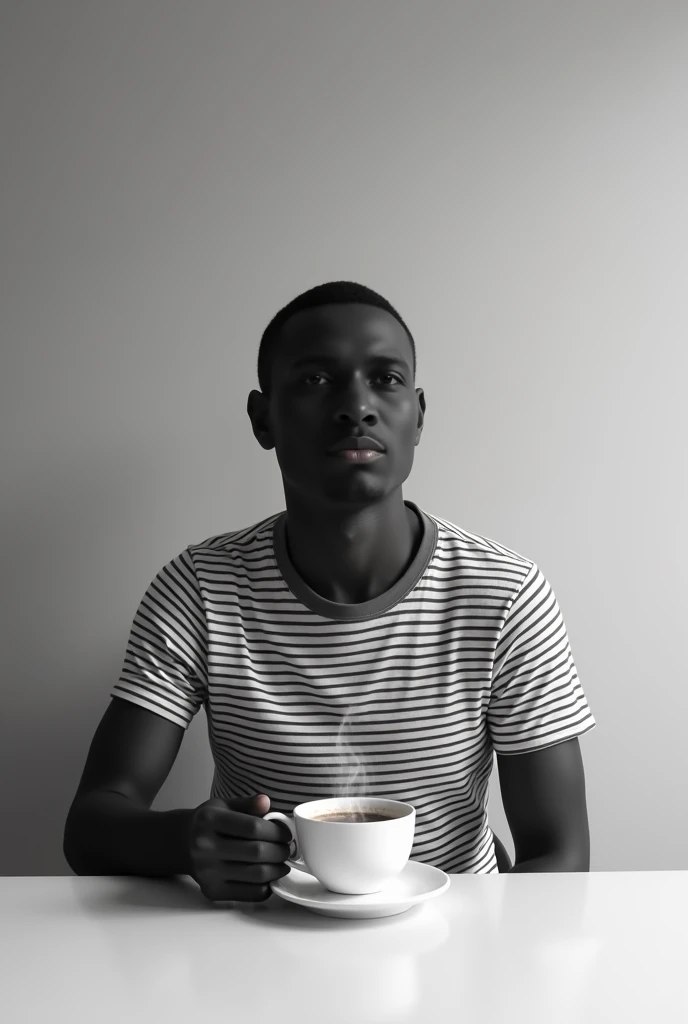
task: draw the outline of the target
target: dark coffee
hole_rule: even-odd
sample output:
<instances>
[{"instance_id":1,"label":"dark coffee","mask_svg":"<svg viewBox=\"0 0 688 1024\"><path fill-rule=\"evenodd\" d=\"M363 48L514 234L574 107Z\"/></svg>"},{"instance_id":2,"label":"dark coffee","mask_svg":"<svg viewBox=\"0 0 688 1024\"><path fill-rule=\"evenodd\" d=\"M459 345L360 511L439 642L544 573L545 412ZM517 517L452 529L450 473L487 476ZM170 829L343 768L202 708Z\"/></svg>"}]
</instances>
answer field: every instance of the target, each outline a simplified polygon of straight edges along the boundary
<instances>
[{"instance_id":1,"label":"dark coffee","mask_svg":"<svg viewBox=\"0 0 688 1024\"><path fill-rule=\"evenodd\" d=\"M358 823L382 821L393 819L393 815L364 811L360 812L342 811L332 811L310 816L312 820L345 823Z\"/></svg>"}]
</instances>

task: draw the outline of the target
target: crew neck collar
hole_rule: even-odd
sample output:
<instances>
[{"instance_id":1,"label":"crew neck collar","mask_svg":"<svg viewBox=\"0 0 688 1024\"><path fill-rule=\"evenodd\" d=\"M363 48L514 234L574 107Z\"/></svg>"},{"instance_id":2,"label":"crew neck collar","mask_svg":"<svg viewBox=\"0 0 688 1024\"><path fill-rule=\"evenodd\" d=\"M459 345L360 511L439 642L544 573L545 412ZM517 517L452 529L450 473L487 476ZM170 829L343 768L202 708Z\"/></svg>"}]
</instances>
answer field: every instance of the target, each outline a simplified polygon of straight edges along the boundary
<instances>
[{"instance_id":1,"label":"crew neck collar","mask_svg":"<svg viewBox=\"0 0 688 1024\"><path fill-rule=\"evenodd\" d=\"M275 560L286 583L293 595L310 610L326 618L343 621L352 621L378 617L396 605L413 589L424 573L435 550L437 539L437 523L423 512L414 502L405 500L404 504L415 512L421 522L423 532L421 542L415 557L402 577L385 592L368 601L351 604L330 601L317 593L299 575L290 558L286 541L286 528L287 514L286 510L279 515L273 524L273 545Z\"/></svg>"}]
</instances>

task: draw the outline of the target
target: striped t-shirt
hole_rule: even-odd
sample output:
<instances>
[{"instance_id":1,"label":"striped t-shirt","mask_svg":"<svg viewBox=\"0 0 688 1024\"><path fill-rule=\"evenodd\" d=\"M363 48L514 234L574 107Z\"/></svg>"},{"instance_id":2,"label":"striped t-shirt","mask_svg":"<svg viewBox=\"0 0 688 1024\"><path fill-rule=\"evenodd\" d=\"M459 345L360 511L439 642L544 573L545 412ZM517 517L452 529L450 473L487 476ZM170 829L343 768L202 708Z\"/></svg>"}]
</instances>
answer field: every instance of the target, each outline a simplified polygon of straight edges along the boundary
<instances>
[{"instance_id":1,"label":"striped t-shirt","mask_svg":"<svg viewBox=\"0 0 688 1024\"><path fill-rule=\"evenodd\" d=\"M424 533L417 554L401 578L381 596L358 604L333 603L314 592L297 573L289 557L285 534L286 512L275 514L248 528L217 535L189 547L163 567L147 589L134 618L120 679L110 692L160 715L184 728L204 705L215 770L210 795L225 798L266 793L273 809L289 813L300 802L337 795L375 795L409 802L416 807L416 831L411 857L449 872L494 873L498 869L486 810L494 750L506 756L541 749L589 732L596 724L578 679L562 614L552 590L536 563L499 544L468 532L405 501L421 520Z\"/></svg>"}]
</instances>

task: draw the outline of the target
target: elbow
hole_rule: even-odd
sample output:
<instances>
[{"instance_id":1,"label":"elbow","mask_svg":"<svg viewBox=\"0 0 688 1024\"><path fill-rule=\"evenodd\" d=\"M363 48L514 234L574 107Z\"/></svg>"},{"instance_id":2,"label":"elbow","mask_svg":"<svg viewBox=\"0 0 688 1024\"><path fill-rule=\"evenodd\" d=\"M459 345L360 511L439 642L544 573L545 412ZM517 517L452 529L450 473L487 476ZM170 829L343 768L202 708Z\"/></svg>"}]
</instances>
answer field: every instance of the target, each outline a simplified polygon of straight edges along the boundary
<instances>
[{"instance_id":1,"label":"elbow","mask_svg":"<svg viewBox=\"0 0 688 1024\"><path fill-rule=\"evenodd\" d=\"M561 864L559 870L567 872L583 872L588 873L590 869L590 836L587 815L578 828L574 831L569 831L565 836L559 836L553 847L555 857Z\"/></svg>"},{"instance_id":2,"label":"elbow","mask_svg":"<svg viewBox=\"0 0 688 1024\"><path fill-rule=\"evenodd\" d=\"M77 820L71 808L65 824L63 835L62 851L68 866L75 875L92 875L101 873L93 862L93 858L87 851L84 839L84 825Z\"/></svg>"},{"instance_id":3,"label":"elbow","mask_svg":"<svg viewBox=\"0 0 688 1024\"><path fill-rule=\"evenodd\" d=\"M590 849L589 842L587 842L572 844L563 848L558 855L562 865L560 870L568 872L590 872Z\"/></svg>"},{"instance_id":4,"label":"elbow","mask_svg":"<svg viewBox=\"0 0 688 1024\"><path fill-rule=\"evenodd\" d=\"M576 872L583 872L590 873L590 857L589 852L580 855L573 860L573 867L570 867L568 870Z\"/></svg>"},{"instance_id":5,"label":"elbow","mask_svg":"<svg viewBox=\"0 0 688 1024\"><path fill-rule=\"evenodd\" d=\"M64 858L72 872L76 875L82 875L90 873L85 870L83 854L79 850L78 846L75 841L71 827L69 816L63 834L63 840L62 849Z\"/></svg>"},{"instance_id":6,"label":"elbow","mask_svg":"<svg viewBox=\"0 0 688 1024\"><path fill-rule=\"evenodd\" d=\"M81 869L81 863L78 855L65 841L63 844L63 855L66 862L73 874L78 875L86 874L87 872Z\"/></svg>"},{"instance_id":7,"label":"elbow","mask_svg":"<svg viewBox=\"0 0 688 1024\"><path fill-rule=\"evenodd\" d=\"M69 842L65 839L63 843L63 855L69 867L74 874L78 876L87 876L113 874L113 870L98 862L93 855L86 853L75 844Z\"/></svg>"}]
</instances>

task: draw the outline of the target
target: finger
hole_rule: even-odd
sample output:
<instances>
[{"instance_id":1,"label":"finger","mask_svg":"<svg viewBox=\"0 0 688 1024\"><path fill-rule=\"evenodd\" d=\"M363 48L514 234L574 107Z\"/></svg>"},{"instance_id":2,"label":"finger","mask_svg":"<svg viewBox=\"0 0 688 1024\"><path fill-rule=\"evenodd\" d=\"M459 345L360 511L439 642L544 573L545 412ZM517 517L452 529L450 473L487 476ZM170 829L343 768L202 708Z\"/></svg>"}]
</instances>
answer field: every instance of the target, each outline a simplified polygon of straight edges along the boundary
<instances>
[{"instance_id":1,"label":"finger","mask_svg":"<svg viewBox=\"0 0 688 1024\"><path fill-rule=\"evenodd\" d=\"M261 882L251 879L243 880L243 873L250 874L247 869L259 866L237 865L236 867L244 870L237 873L237 878L214 877L203 879L201 886L202 891L207 898L214 901L232 900L245 901L260 901L268 898L272 893L269 883L278 879L289 873L289 868L285 865L265 865L265 878Z\"/></svg>"},{"instance_id":2,"label":"finger","mask_svg":"<svg viewBox=\"0 0 688 1024\"><path fill-rule=\"evenodd\" d=\"M217 837L214 847L213 854L214 859L223 862L254 864L282 864L289 856L289 846L284 843L276 843L257 840L239 840L222 837Z\"/></svg>"},{"instance_id":3,"label":"finger","mask_svg":"<svg viewBox=\"0 0 688 1024\"><path fill-rule=\"evenodd\" d=\"M258 794L253 798L254 802L254 807L256 814L262 817L269 811L271 802L269 796L266 794Z\"/></svg>"},{"instance_id":4,"label":"finger","mask_svg":"<svg viewBox=\"0 0 688 1024\"><path fill-rule=\"evenodd\" d=\"M238 884L231 882L225 883L221 882L215 887L203 887L201 891L206 898L213 902L231 901L256 903L265 901L273 894L269 885Z\"/></svg>"},{"instance_id":5,"label":"finger","mask_svg":"<svg viewBox=\"0 0 688 1024\"><path fill-rule=\"evenodd\" d=\"M235 862L231 864L223 864L218 866L217 871L223 883L267 884L285 876L290 872L289 866L283 863L239 863Z\"/></svg>"},{"instance_id":6,"label":"finger","mask_svg":"<svg viewBox=\"0 0 688 1024\"><path fill-rule=\"evenodd\" d=\"M291 832L286 824L278 820L266 820L253 815L221 808L216 808L213 812L211 821L213 830L217 835L250 840L256 840L275 843L287 843L291 841Z\"/></svg>"}]
</instances>

